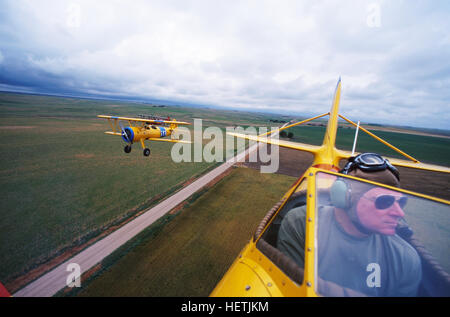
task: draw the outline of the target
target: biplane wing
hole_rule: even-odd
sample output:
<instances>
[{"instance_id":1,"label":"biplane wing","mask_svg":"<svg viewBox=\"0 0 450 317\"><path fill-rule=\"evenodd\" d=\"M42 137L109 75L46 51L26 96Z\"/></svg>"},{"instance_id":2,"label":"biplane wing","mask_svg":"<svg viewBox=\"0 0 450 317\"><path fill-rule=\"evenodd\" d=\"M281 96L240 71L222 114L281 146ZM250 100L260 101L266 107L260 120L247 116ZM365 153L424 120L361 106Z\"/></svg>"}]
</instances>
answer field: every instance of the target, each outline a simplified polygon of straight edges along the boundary
<instances>
[{"instance_id":1,"label":"biplane wing","mask_svg":"<svg viewBox=\"0 0 450 317\"><path fill-rule=\"evenodd\" d=\"M169 139L153 138L147 138L147 140L157 141L161 141L168 142L176 143L193 144L191 143L193 142L189 141L174 139Z\"/></svg>"},{"instance_id":2,"label":"biplane wing","mask_svg":"<svg viewBox=\"0 0 450 317\"><path fill-rule=\"evenodd\" d=\"M153 123L164 123L168 124L187 125L191 125L191 123L181 121L171 120L170 121L166 120L157 120L141 118L124 117L101 115L96 116L100 118L111 119L120 120L136 122Z\"/></svg>"}]
</instances>

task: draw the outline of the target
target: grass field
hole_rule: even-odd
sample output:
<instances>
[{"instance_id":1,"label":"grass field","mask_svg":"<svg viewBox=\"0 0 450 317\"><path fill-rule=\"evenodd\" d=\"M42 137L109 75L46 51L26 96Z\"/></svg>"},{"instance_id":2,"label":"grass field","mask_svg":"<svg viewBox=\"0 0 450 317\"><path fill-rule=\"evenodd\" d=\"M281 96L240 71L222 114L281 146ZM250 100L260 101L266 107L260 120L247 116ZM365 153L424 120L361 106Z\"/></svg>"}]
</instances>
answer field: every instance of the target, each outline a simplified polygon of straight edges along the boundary
<instances>
[{"instance_id":1,"label":"grass field","mask_svg":"<svg viewBox=\"0 0 450 317\"><path fill-rule=\"evenodd\" d=\"M262 174L253 169L235 168L231 173L185 208L173 219L162 220L138 236L136 241L118 251L103 263L104 271L95 278L83 284L78 296L208 296L243 247L247 243L260 221L269 210L281 197L286 189L294 182L295 178L277 174ZM247 202L246 207L241 206L243 201Z\"/></svg>"},{"instance_id":2,"label":"grass field","mask_svg":"<svg viewBox=\"0 0 450 317\"><path fill-rule=\"evenodd\" d=\"M154 197L169 191L174 187L193 176L202 172L213 163L174 163L170 158L170 148L167 144L159 143L152 144L152 155L150 159L139 154L126 156L121 150L122 146L118 139L102 134L104 127L96 123L66 120L62 122L45 120L36 123L32 133L27 129L3 130L0 126L2 164L0 181L2 197L1 207L2 217L0 233L2 243L0 247L1 276L3 280L15 270L23 271L33 263L40 262L53 255L55 251L75 243L86 235L124 217L129 213L146 207ZM15 141L6 143L7 139Z\"/></svg>"},{"instance_id":3,"label":"grass field","mask_svg":"<svg viewBox=\"0 0 450 317\"><path fill-rule=\"evenodd\" d=\"M174 163L170 156L171 144L163 142L150 142L152 153L149 158L144 157L139 146L134 146L134 150L127 156L123 151L123 143L120 138L103 134L109 127L107 121L96 118L97 114L130 115L144 113L158 113L193 122L191 117L206 117L212 125L215 113L219 121L216 126L225 127L227 120L251 124L263 123L263 116L258 115L245 117L236 113L193 108L169 107L156 107L140 104L0 93L0 158L2 163L0 169L0 217L0 281L14 290L14 285L8 284L28 270L60 253L66 248L80 244L97 235L107 227L150 206L156 198L160 198L180 187L182 183L192 177L200 174L218 163L209 163ZM204 129L209 125L204 122Z\"/></svg>"}]
</instances>

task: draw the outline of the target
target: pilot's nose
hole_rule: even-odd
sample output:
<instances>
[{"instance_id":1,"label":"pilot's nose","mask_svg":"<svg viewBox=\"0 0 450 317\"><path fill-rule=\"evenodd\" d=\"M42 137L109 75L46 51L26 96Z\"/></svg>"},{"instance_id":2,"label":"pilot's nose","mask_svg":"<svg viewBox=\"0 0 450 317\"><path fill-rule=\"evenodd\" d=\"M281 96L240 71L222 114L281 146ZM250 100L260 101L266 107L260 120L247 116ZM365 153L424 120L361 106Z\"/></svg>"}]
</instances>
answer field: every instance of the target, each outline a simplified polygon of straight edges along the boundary
<instances>
[{"instance_id":1,"label":"pilot's nose","mask_svg":"<svg viewBox=\"0 0 450 317\"><path fill-rule=\"evenodd\" d=\"M405 214L403 210L400 206L398 202L399 201L395 201L393 205L391 207L389 211L390 215L396 216L400 218L402 218L406 215Z\"/></svg>"}]
</instances>

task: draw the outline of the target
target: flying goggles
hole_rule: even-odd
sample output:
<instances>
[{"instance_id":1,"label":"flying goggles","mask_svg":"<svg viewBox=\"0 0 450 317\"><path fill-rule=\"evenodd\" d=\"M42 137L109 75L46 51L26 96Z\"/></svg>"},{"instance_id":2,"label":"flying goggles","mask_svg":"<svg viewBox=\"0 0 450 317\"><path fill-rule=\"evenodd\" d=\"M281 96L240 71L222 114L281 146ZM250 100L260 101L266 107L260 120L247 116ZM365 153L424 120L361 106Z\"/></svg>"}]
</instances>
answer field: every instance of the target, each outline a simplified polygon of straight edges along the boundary
<instances>
[{"instance_id":1,"label":"flying goggles","mask_svg":"<svg viewBox=\"0 0 450 317\"><path fill-rule=\"evenodd\" d=\"M373 172L380 171L388 169L390 171L396 176L397 180L401 179L400 178L398 170L386 159L375 153L364 153L360 154L353 158L350 158L348 162L345 166L340 173L347 174L356 168L358 168L365 172Z\"/></svg>"}]
</instances>

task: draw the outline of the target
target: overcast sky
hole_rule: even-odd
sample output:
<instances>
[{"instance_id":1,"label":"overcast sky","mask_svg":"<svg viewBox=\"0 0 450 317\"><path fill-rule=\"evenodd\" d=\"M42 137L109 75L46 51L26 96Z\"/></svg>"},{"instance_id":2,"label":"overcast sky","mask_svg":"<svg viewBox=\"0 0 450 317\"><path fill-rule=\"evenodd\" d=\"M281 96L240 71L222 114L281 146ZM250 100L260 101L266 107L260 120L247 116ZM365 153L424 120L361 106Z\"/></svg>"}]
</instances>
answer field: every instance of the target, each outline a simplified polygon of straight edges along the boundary
<instances>
[{"instance_id":1,"label":"overcast sky","mask_svg":"<svg viewBox=\"0 0 450 317\"><path fill-rule=\"evenodd\" d=\"M338 78L342 78L341 113L354 120L450 129L450 1L391 0L387 1L311 1L302 0L288 1L218 1L168 1L122 1L0 0L0 90L83 95L126 96L246 109L279 111L288 114L319 114L329 111L332 97Z\"/></svg>"}]
</instances>

